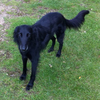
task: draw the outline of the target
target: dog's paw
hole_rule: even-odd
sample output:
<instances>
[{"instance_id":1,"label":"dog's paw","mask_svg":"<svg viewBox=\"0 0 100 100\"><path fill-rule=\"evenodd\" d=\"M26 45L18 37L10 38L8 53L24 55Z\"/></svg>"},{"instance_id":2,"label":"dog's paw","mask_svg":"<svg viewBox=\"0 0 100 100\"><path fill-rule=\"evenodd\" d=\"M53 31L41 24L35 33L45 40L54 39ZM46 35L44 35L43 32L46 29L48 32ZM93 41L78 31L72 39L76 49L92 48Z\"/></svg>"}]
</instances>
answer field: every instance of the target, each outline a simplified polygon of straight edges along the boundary
<instances>
[{"instance_id":1,"label":"dog's paw","mask_svg":"<svg viewBox=\"0 0 100 100\"><path fill-rule=\"evenodd\" d=\"M28 84L26 88L27 91L31 89L33 86L32 84Z\"/></svg>"},{"instance_id":2,"label":"dog's paw","mask_svg":"<svg viewBox=\"0 0 100 100\"><path fill-rule=\"evenodd\" d=\"M58 53L57 52L56 57L60 57L61 55L62 54Z\"/></svg>"},{"instance_id":3,"label":"dog's paw","mask_svg":"<svg viewBox=\"0 0 100 100\"><path fill-rule=\"evenodd\" d=\"M52 48L51 47L48 51L49 54L51 52L55 50Z\"/></svg>"},{"instance_id":4,"label":"dog's paw","mask_svg":"<svg viewBox=\"0 0 100 100\"><path fill-rule=\"evenodd\" d=\"M23 75L20 76L20 80L25 80L26 79L26 75L21 74Z\"/></svg>"}]
</instances>

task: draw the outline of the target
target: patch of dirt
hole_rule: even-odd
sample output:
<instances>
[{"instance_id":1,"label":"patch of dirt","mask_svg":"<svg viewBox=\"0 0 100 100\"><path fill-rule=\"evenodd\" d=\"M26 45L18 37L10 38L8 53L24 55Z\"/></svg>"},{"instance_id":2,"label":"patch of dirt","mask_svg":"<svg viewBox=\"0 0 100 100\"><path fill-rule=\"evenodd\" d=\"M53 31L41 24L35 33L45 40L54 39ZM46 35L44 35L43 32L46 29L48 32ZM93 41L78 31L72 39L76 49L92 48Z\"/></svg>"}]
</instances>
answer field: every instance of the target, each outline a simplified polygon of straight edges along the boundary
<instances>
[{"instance_id":1,"label":"patch of dirt","mask_svg":"<svg viewBox=\"0 0 100 100\"><path fill-rule=\"evenodd\" d=\"M4 22L4 17L10 16L7 14L7 11L10 11L12 8L12 6L5 6L4 4L0 3L0 25L3 25L5 21Z\"/></svg>"},{"instance_id":2,"label":"patch of dirt","mask_svg":"<svg viewBox=\"0 0 100 100\"><path fill-rule=\"evenodd\" d=\"M8 22L5 23L4 17L5 18L7 19L14 18L21 16L25 16L24 12L20 11L18 7L16 6L9 6L4 4L0 2L0 31L1 29L0 36L0 42L5 41L7 41L7 39L5 35L7 34L6 30L10 27L10 23Z\"/></svg>"},{"instance_id":3,"label":"patch of dirt","mask_svg":"<svg viewBox=\"0 0 100 100\"><path fill-rule=\"evenodd\" d=\"M6 24L4 20L5 17L10 17L9 13L8 15L7 12L12 10L12 6L7 6L1 3L0 4L0 30L1 28L0 37L0 42L7 40L6 39L5 35L7 34L6 31L6 29L10 28L9 27L9 23Z\"/></svg>"},{"instance_id":4,"label":"patch of dirt","mask_svg":"<svg viewBox=\"0 0 100 100\"><path fill-rule=\"evenodd\" d=\"M10 27L10 23L8 22L5 23L4 17L5 18L7 19L14 18L21 16L28 16L29 14L28 15L23 12L25 11L20 11L18 7L16 6L12 6L6 5L2 3L1 2L0 0L0 31L1 29L0 36L0 42L4 41L8 42L6 36L5 35L7 34L6 30ZM23 0L20 1L23 3ZM7 0L9 1L11 0ZM18 1L19 1L20 0L18 0Z\"/></svg>"}]
</instances>

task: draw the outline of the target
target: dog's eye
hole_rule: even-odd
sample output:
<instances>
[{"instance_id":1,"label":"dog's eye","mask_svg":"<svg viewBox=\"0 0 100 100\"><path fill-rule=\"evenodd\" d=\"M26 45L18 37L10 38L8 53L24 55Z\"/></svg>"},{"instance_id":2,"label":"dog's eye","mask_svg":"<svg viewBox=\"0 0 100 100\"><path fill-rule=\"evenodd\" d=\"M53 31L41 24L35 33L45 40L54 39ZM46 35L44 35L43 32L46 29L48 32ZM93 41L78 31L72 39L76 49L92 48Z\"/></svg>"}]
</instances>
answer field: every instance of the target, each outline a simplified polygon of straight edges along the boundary
<instances>
[{"instance_id":1,"label":"dog's eye","mask_svg":"<svg viewBox=\"0 0 100 100\"><path fill-rule=\"evenodd\" d=\"M28 32L26 36L29 37L30 37L30 34Z\"/></svg>"},{"instance_id":2,"label":"dog's eye","mask_svg":"<svg viewBox=\"0 0 100 100\"><path fill-rule=\"evenodd\" d=\"M19 33L19 36L22 37L22 33Z\"/></svg>"}]
</instances>

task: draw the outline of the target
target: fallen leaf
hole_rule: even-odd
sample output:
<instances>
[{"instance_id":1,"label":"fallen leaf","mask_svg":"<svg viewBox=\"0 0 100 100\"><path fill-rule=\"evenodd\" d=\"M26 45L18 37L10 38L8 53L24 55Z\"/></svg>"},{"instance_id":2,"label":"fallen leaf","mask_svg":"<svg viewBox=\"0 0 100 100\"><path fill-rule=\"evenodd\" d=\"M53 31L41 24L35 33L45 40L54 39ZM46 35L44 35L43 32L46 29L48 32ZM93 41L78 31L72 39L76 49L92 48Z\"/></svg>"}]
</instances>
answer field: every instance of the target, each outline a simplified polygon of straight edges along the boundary
<instances>
[{"instance_id":1,"label":"fallen leaf","mask_svg":"<svg viewBox=\"0 0 100 100\"><path fill-rule=\"evenodd\" d=\"M81 79L81 76L78 78Z\"/></svg>"},{"instance_id":2,"label":"fallen leaf","mask_svg":"<svg viewBox=\"0 0 100 100\"><path fill-rule=\"evenodd\" d=\"M52 65L50 64L49 65L52 69Z\"/></svg>"}]
</instances>

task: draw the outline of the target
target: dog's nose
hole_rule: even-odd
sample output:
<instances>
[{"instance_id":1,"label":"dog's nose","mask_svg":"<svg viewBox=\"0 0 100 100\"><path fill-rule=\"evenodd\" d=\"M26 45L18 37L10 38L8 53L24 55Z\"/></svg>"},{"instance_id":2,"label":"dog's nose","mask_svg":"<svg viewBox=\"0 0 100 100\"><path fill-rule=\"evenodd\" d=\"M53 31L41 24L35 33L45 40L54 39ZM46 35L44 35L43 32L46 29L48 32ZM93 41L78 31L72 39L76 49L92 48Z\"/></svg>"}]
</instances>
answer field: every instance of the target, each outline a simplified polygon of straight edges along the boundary
<instances>
[{"instance_id":1,"label":"dog's nose","mask_svg":"<svg viewBox=\"0 0 100 100\"><path fill-rule=\"evenodd\" d=\"M28 50L28 46L20 46L20 50L23 52L27 51Z\"/></svg>"},{"instance_id":2,"label":"dog's nose","mask_svg":"<svg viewBox=\"0 0 100 100\"><path fill-rule=\"evenodd\" d=\"M23 52L27 50L26 49L25 47L22 47L22 50Z\"/></svg>"},{"instance_id":3,"label":"dog's nose","mask_svg":"<svg viewBox=\"0 0 100 100\"><path fill-rule=\"evenodd\" d=\"M20 50L24 52L26 51L26 49L23 45L23 47L20 46Z\"/></svg>"}]
</instances>

